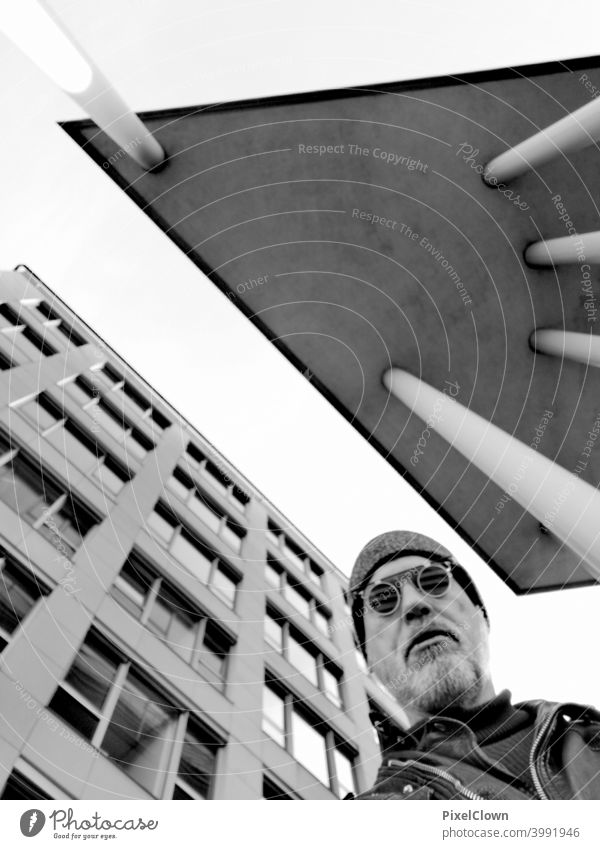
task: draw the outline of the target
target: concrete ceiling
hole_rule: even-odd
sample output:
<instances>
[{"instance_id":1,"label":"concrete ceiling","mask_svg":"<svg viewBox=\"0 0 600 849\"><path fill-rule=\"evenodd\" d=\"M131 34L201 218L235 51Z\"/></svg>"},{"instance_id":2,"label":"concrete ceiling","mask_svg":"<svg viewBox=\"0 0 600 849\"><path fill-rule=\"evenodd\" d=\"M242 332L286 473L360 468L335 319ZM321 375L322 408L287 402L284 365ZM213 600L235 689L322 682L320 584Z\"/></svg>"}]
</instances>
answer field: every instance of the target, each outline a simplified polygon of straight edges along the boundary
<instances>
[{"instance_id":1,"label":"concrete ceiling","mask_svg":"<svg viewBox=\"0 0 600 849\"><path fill-rule=\"evenodd\" d=\"M596 582L585 564L511 499L497 510L503 492L433 431L416 466L409 463L424 429L423 421L387 393L380 379L390 364L406 369L442 391L449 381L458 388L457 400L528 445L532 444L548 409L552 414L537 445L539 451L572 472L600 410L600 376L593 368L532 353L528 341L533 328L548 327L587 332L594 329L579 266L542 271L525 266L522 250L534 240L568 234L560 214L567 209L579 232L598 229L600 152L593 146L516 180L502 192L485 186L479 172L492 157L583 104L600 91L599 61L595 58L486 73L142 114L142 118L168 152L168 163L157 173L145 173L88 121L65 124L65 129L224 293L244 312L396 469L446 517L517 593ZM600 459L593 453L580 477L597 487L600 477ZM600 295L598 272L592 268L593 297Z\"/></svg>"}]
</instances>

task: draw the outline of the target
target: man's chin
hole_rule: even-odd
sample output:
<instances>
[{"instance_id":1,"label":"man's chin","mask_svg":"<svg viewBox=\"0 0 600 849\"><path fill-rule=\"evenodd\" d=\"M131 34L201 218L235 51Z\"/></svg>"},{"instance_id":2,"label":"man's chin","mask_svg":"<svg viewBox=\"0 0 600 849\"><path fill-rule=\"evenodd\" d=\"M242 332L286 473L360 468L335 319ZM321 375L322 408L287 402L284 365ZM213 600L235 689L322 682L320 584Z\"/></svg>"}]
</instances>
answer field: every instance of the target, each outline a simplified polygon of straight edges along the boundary
<instances>
[{"instance_id":1,"label":"man's chin","mask_svg":"<svg viewBox=\"0 0 600 849\"><path fill-rule=\"evenodd\" d=\"M414 660L408 671L396 675L390 674L379 676L381 681L404 709L413 708L426 713L434 714L450 706L467 706L476 701L481 687L482 675L470 659L463 656L461 652L447 649L441 651L433 646L419 652L418 667Z\"/></svg>"},{"instance_id":2,"label":"man's chin","mask_svg":"<svg viewBox=\"0 0 600 849\"><path fill-rule=\"evenodd\" d=\"M456 663L449 667L447 659L435 658L430 662L426 664L407 682L411 695L412 705L422 711L433 714L439 712L448 707L468 706L476 701L481 687L481 676L470 662L463 658Z\"/></svg>"}]
</instances>

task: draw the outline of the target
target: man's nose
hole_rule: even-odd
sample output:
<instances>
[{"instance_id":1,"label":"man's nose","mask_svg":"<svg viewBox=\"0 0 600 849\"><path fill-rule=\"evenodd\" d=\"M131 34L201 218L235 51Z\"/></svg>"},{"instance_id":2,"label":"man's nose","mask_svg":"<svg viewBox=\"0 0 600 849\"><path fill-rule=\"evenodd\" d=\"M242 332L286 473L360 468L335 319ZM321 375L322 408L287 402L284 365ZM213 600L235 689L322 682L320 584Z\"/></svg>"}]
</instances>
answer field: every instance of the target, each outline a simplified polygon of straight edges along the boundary
<instances>
[{"instance_id":1,"label":"man's nose","mask_svg":"<svg viewBox=\"0 0 600 849\"><path fill-rule=\"evenodd\" d=\"M422 619L432 614L433 609L428 599L428 596L412 585L408 586L403 587L401 614L405 622L409 623L417 619Z\"/></svg>"}]
</instances>

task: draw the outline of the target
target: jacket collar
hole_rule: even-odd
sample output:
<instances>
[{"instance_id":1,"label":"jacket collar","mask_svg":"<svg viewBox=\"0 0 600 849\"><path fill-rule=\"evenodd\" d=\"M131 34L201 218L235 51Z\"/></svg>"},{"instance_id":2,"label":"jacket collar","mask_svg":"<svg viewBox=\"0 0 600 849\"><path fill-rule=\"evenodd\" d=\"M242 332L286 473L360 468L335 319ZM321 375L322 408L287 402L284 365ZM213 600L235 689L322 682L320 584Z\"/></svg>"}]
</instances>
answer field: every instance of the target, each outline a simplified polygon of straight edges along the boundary
<instances>
[{"instance_id":1,"label":"jacket collar","mask_svg":"<svg viewBox=\"0 0 600 849\"><path fill-rule=\"evenodd\" d=\"M507 688L486 703L471 708L450 707L416 723L408 729L402 729L386 717L370 715L377 731L382 752L392 748L417 748L424 736L439 722L449 720L452 725L467 725L475 735L478 742L486 742L495 736L505 736L531 720L523 711L515 709L511 703L511 692Z\"/></svg>"},{"instance_id":2,"label":"jacket collar","mask_svg":"<svg viewBox=\"0 0 600 849\"><path fill-rule=\"evenodd\" d=\"M408 729L404 729L394 723L389 717L377 712L371 712L370 717L377 732L382 753L391 749L416 748L423 736L434 721L444 718L464 723L472 728L480 743L486 743L510 733L520 727L525 715L535 718L536 731L541 729L549 717L564 714L575 720L591 721L600 723L600 712L593 707L571 703L550 702L543 700L535 700L511 704L511 692L505 689L493 699L475 709L456 709L452 711L443 711L437 716L432 716L415 724ZM497 722L488 728L485 726L491 722L493 716ZM462 714L462 718L458 717L459 710Z\"/></svg>"}]
</instances>

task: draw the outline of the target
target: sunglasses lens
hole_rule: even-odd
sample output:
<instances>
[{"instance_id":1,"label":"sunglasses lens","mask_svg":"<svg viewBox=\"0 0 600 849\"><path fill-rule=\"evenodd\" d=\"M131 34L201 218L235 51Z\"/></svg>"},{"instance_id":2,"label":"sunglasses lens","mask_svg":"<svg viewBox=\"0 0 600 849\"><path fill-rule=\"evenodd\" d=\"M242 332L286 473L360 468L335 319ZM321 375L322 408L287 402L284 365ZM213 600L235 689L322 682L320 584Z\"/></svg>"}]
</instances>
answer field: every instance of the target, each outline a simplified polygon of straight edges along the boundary
<instances>
[{"instance_id":1,"label":"sunglasses lens","mask_svg":"<svg viewBox=\"0 0 600 849\"><path fill-rule=\"evenodd\" d=\"M370 590L366 599L367 603L372 610L380 615L388 615L396 610L398 603L399 592L396 587L388 583L380 583L373 586Z\"/></svg>"},{"instance_id":2,"label":"sunglasses lens","mask_svg":"<svg viewBox=\"0 0 600 849\"><path fill-rule=\"evenodd\" d=\"M447 592L450 582L450 576L448 570L441 565L433 564L424 568L421 572L419 578L420 587L423 592L435 596L442 596Z\"/></svg>"}]
</instances>

